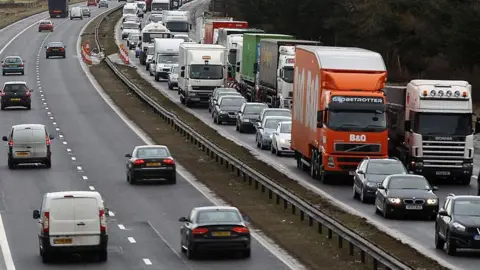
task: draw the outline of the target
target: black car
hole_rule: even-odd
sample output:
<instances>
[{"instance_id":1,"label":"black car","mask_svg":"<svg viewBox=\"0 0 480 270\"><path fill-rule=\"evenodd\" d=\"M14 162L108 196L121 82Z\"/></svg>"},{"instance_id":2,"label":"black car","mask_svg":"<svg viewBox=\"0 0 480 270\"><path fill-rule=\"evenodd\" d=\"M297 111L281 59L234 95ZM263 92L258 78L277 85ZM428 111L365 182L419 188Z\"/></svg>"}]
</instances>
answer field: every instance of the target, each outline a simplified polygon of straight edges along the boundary
<instances>
[{"instance_id":1,"label":"black car","mask_svg":"<svg viewBox=\"0 0 480 270\"><path fill-rule=\"evenodd\" d=\"M379 186L387 176L395 174L408 174L408 172L404 165L397 159L374 159L366 158L358 166L356 171L354 173L353 182L353 197L364 203L371 201L375 198L378 184Z\"/></svg>"},{"instance_id":2,"label":"black car","mask_svg":"<svg viewBox=\"0 0 480 270\"><path fill-rule=\"evenodd\" d=\"M53 56L58 56L64 58L66 57L66 47L68 47L61 42L50 42L46 47L45 45L46 53L46 57L47 59Z\"/></svg>"},{"instance_id":3,"label":"black car","mask_svg":"<svg viewBox=\"0 0 480 270\"><path fill-rule=\"evenodd\" d=\"M227 96L220 97L217 103L214 108L212 115L214 123L221 124L224 122L231 123L235 123L236 119L237 112L239 111L241 107L246 101L244 97L237 95L234 96L230 95L225 95Z\"/></svg>"},{"instance_id":4,"label":"black car","mask_svg":"<svg viewBox=\"0 0 480 270\"><path fill-rule=\"evenodd\" d=\"M457 249L480 249L480 196L455 196L454 194L450 194L446 199L444 204L437 214L435 225L435 248L442 250L446 244L446 252L450 255L454 255L457 253Z\"/></svg>"},{"instance_id":5,"label":"black car","mask_svg":"<svg viewBox=\"0 0 480 270\"><path fill-rule=\"evenodd\" d=\"M424 177L419 175L403 174L391 175L386 177L382 184L377 187L376 197L375 201L376 213L382 213L385 218L389 218L395 215L402 216L409 214L415 214L428 217L430 219L434 220L438 212L439 205L437 196L432 192L438 189L436 186L432 187Z\"/></svg>"},{"instance_id":6,"label":"black car","mask_svg":"<svg viewBox=\"0 0 480 270\"><path fill-rule=\"evenodd\" d=\"M209 104L208 111L211 112L212 112L219 97L219 94L222 93L230 93L236 95L234 94L239 92L236 89L232 88L215 88L213 92L209 99Z\"/></svg>"},{"instance_id":7,"label":"black car","mask_svg":"<svg viewBox=\"0 0 480 270\"><path fill-rule=\"evenodd\" d=\"M255 131L255 123L257 122L261 112L263 109L268 108L268 105L264 103L256 103L250 102L242 105L240 110L237 115L236 124L236 130L243 134L246 131Z\"/></svg>"},{"instance_id":8,"label":"black car","mask_svg":"<svg viewBox=\"0 0 480 270\"><path fill-rule=\"evenodd\" d=\"M126 175L127 181L132 185L136 184L139 181L166 181L171 184L176 184L176 167L175 162L171 155L169 150L166 146L160 145L146 145L135 147L131 154L126 154L125 157L129 158L126 163Z\"/></svg>"},{"instance_id":9,"label":"black car","mask_svg":"<svg viewBox=\"0 0 480 270\"><path fill-rule=\"evenodd\" d=\"M18 106L26 107L27 111L31 109L31 92L33 92L33 89L29 89L26 82L6 82L4 85L0 94L0 98L1 110L5 110L7 107L11 107Z\"/></svg>"},{"instance_id":10,"label":"black car","mask_svg":"<svg viewBox=\"0 0 480 270\"><path fill-rule=\"evenodd\" d=\"M250 232L241 214L237 208L224 206L208 206L206 207L197 207L192 210L189 216L180 218L179 221L183 223L180 230L181 238L181 246L182 252L186 253L187 258L191 259L195 258L198 253L204 251L211 251L215 252L224 251L230 251L241 252L244 258L248 258L251 254L250 244L251 240Z\"/></svg>"}]
</instances>

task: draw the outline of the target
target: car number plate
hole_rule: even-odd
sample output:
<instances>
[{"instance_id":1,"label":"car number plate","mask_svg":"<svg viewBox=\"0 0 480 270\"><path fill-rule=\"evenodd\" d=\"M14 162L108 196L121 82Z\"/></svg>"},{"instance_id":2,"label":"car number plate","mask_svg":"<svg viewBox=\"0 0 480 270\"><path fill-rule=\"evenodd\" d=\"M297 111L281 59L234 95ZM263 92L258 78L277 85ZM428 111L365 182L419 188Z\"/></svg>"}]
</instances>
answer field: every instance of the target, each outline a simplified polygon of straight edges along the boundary
<instances>
[{"instance_id":1,"label":"car number plate","mask_svg":"<svg viewBox=\"0 0 480 270\"><path fill-rule=\"evenodd\" d=\"M423 208L423 206L421 205L406 205L406 209L411 210L422 210Z\"/></svg>"},{"instance_id":2,"label":"car number plate","mask_svg":"<svg viewBox=\"0 0 480 270\"><path fill-rule=\"evenodd\" d=\"M450 172L448 171L436 171L436 175L446 176L450 175Z\"/></svg>"},{"instance_id":3,"label":"car number plate","mask_svg":"<svg viewBox=\"0 0 480 270\"><path fill-rule=\"evenodd\" d=\"M58 49L52 49L52 51L58 51Z\"/></svg>"},{"instance_id":4,"label":"car number plate","mask_svg":"<svg viewBox=\"0 0 480 270\"><path fill-rule=\"evenodd\" d=\"M474 240L480 240L480 235L475 235L474 238Z\"/></svg>"},{"instance_id":5,"label":"car number plate","mask_svg":"<svg viewBox=\"0 0 480 270\"><path fill-rule=\"evenodd\" d=\"M18 98L12 98L9 100L14 101L19 101L22 99Z\"/></svg>"},{"instance_id":6,"label":"car number plate","mask_svg":"<svg viewBox=\"0 0 480 270\"><path fill-rule=\"evenodd\" d=\"M18 156L27 156L31 153L27 152L15 152L15 155Z\"/></svg>"},{"instance_id":7,"label":"car number plate","mask_svg":"<svg viewBox=\"0 0 480 270\"><path fill-rule=\"evenodd\" d=\"M228 231L218 231L216 232L212 232L213 237L214 236L217 236L222 237L229 236L232 234Z\"/></svg>"},{"instance_id":8,"label":"car number plate","mask_svg":"<svg viewBox=\"0 0 480 270\"><path fill-rule=\"evenodd\" d=\"M145 165L148 167L152 167L161 166L161 163L159 162L150 162Z\"/></svg>"},{"instance_id":9,"label":"car number plate","mask_svg":"<svg viewBox=\"0 0 480 270\"><path fill-rule=\"evenodd\" d=\"M349 175L354 175L355 173L355 171L349 171Z\"/></svg>"},{"instance_id":10,"label":"car number plate","mask_svg":"<svg viewBox=\"0 0 480 270\"><path fill-rule=\"evenodd\" d=\"M72 239L70 238L56 238L58 239L54 239L54 244L72 244Z\"/></svg>"}]
</instances>

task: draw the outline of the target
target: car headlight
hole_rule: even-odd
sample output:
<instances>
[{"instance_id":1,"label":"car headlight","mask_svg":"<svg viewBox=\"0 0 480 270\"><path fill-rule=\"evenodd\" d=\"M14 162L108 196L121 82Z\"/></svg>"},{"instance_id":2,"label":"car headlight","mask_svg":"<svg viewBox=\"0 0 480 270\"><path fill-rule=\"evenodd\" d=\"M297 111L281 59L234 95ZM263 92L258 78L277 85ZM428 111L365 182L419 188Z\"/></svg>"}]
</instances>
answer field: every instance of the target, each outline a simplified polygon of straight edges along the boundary
<instances>
[{"instance_id":1,"label":"car headlight","mask_svg":"<svg viewBox=\"0 0 480 270\"><path fill-rule=\"evenodd\" d=\"M432 205L434 205L438 203L438 199L427 199L427 204Z\"/></svg>"},{"instance_id":2,"label":"car headlight","mask_svg":"<svg viewBox=\"0 0 480 270\"><path fill-rule=\"evenodd\" d=\"M270 140L274 137L273 136L271 133L269 136Z\"/></svg>"},{"instance_id":3,"label":"car headlight","mask_svg":"<svg viewBox=\"0 0 480 270\"><path fill-rule=\"evenodd\" d=\"M401 199L399 198L388 198L388 200L390 203L397 204L401 203Z\"/></svg>"},{"instance_id":4,"label":"car headlight","mask_svg":"<svg viewBox=\"0 0 480 270\"><path fill-rule=\"evenodd\" d=\"M328 166L333 168L334 166L335 168L334 159L334 158L330 156L329 158L328 156Z\"/></svg>"},{"instance_id":5,"label":"car headlight","mask_svg":"<svg viewBox=\"0 0 480 270\"><path fill-rule=\"evenodd\" d=\"M463 225L457 222L454 222L452 225L454 229L458 230L459 231L465 231L466 229L467 228Z\"/></svg>"},{"instance_id":6,"label":"car headlight","mask_svg":"<svg viewBox=\"0 0 480 270\"><path fill-rule=\"evenodd\" d=\"M473 167L473 163L463 163L463 168L472 168Z\"/></svg>"},{"instance_id":7,"label":"car headlight","mask_svg":"<svg viewBox=\"0 0 480 270\"><path fill-rule=\"evenodd\" d=\"M371 188L376 187L379 185L376 183L372 182L368 182L365 184L369 187L373 187Z\"/></svg>"},{"instance_id":8,"label":"car headlight","mask_svg":"<svg viewBox=\"0 0 480 270\"><path fill-rule=\"evenodd\" d=\"M219 114L227 114L227 112L225 111L221 111L220 109Z\"/></svg>"},{"instance_id":9,"label":"car headlight","mask_svg":"<svg viewBox=\"0 0 480 270\"><path fill-rule=\"evenodd\" d=\"M197 94L193 92L189 93L190 96L196 96Z\"/></svg>"},{"instance_id":10,"label":"car headlight","mask_svg":"<svg viewBox=\"0 0 480 270\"><path fill-rule=\"evenodd\" d=\"M250 122L250 119L243 119L243 122Z\"/></svg>"}]
</instances>

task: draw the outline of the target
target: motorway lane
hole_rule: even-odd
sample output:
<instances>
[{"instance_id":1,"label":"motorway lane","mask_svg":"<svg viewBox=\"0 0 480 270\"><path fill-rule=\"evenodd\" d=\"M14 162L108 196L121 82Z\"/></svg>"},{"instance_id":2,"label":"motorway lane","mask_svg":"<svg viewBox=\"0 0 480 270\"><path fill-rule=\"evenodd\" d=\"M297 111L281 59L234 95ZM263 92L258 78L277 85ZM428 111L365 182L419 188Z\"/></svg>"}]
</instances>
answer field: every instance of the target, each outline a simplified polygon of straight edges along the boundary
<instances>
[{"instance_id":1,"label":"motorway lane","mask_svg":"<svg viewBox=\"0 0 480 270\"><path fill-rule=\"evenodd\" d=\"M165 269L246 269L287 269L287 267L256 241L252 241L252 258L245 260L233 260L229 257L224 260L186 262L184 256L180 254L179 217L187 215L194 206L213 205L181 176L177 175L177 185L141 186L131 186L126 182L124 168L125 161L124 154L132 150L135 145L144 143L108 106L101 98L85 76L76 58L72 56L82 23L78 21L69 22L68 27L51 35L48 40L62 40L68 47L68 59L45 59L42 51L40 59L40 81L47 100L49 109L55 117L55 121L68 142L68 147L75 158L75 166L80 166L82 172L77 175L81 178L87 177L87 185L93 186L102 193L109 207L116 210L115 217L126 237L134 237L136 243L121 247L126 255L128 250L132 251L132 260L143 263L143 258L148 258L154 267Z\"/></svg>"},{"instance_id":2,"label":"motorway lane","mask_svg":"<svg viewBox=\"0 0 480 270\"><path fill-rule=\"evenodd\" d=\"M437 255L452 264L463 269L478 269L477 260L472 257L471 254L460 255L456 257L445 256L444 252L434 249L434 222L424 221L409 221L387 220L375 214L375 209L373 205L363 204L352 198L352 186L324 185L314 180L305 172L299 171L296 167L296 163L292 157L278 157L272 154L267 150L261 150L255 147L255 138L254 134L242 134L234 130L236 126L220 125L214 124L212 119L207 109L202 108L188 109L180 103L179 97L176 90L168 90L167 82L155 82L153 77L149 75L144 66L140 65L138 59L135 59L133 51L130 51L130 62L135 65L139 74L172 100L218 131L224 136L238 143L251 150L254 155L272 165L279 170L296 179L300 182L321 190L367 217L369 221L380 223L390 229L401 234L400 236L405 242L413 241L415 245L419 246L432 254ZM446 196L451 193L458 194L467 194L476 195L477 182L475 177L470 186L448 185L440 185L440 190L436 192L442 204ZM475 155L476 164L475 175L477 174L479 165L479 156ZM118 26L117 24L117 41L121 42ZM191 5L188 9L195 9Z\"/></svg>"}]
</instances>

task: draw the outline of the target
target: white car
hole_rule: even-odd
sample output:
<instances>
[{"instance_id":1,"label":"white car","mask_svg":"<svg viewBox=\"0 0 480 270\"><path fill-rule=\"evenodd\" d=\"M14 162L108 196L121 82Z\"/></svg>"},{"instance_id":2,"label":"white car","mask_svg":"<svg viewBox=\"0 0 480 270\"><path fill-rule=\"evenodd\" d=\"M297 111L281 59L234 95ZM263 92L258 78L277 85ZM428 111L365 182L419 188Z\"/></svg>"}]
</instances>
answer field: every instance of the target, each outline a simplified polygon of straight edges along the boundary
<instances>
[{"instance_id":1,"label":"white car","mask_svg":"<svg viewBox=\"0 0 480 270\"><path fill-rule=\"evenodd\" d=\"M176 39L182 39L186 42L190 42L192 41L187 34L175 34L174 37Z\"/></svg>"},{"instance_id":2,"label":"white car","mask_svg":"<svg viewBox=\"0 0 480 270\"><path fill-rule=\"evenodd\" d=\"M100 194L95 191L65 191L59 192L46 193L43 197L40 210L33 210L33 217L38 223L38 234L40 255L44 263L52 262L54 254L63 253L95 252L98 256L99 260L103 262L107 260L108 256L107 249L108 245L107 222L106 217L110 211L106 207L105 209L103 200Z\"/></svg>"},{"instance_id":3,"label":"white car","mask_svg":"<svg viewBox=\"0 0 480 270\"><path fill-rule=\"evenodd\" d=\"M292 122L290 121L285 121L279 123L275 132L273 132L272 136L271 151L272 153L278 155L276 156L280 156L283 154L292 154L294 153L292 149L291 148L291 134Z\"/></svg>"},{"instance_id":4,"label":"white car","mask_svg":"<svg viewBox=\"0 0 480 270\"><path fill-rule=\"evenodd\" d=\"M146 70L149 71L150 65L150 64L154 58L154 45L148 45L147 50L146 66Z\"/></svg>"},{"instance_id":5,"label":"white car","mask_svg":"<svg viewBox=\"0 0 480 270\"><path fill-rule=\"evenodd\" d=\"M121 31L122 40L124 40L131 34L135 34L136 32L139 36L140 34L140 24L135 22L125 21L127 22L123 22L121 27L122 33Z\"/></svg>"},{"instance_id":6,"label":"white car","mask_svg":"<svg viewBox=\"0 0 480 270\"><path fill-rule=\"evenodd\" d=\"M173 90L173 89L178 87L178 78L179 74L178 73L179 69L178 65L177 65L173 67L171 73L168 74L168 88L169 90Z\"/></svg>"}]
</instances>

